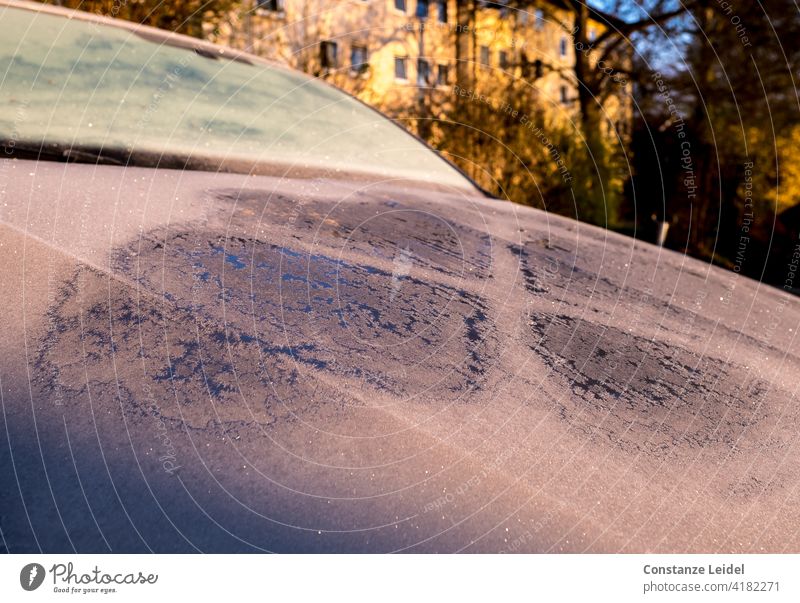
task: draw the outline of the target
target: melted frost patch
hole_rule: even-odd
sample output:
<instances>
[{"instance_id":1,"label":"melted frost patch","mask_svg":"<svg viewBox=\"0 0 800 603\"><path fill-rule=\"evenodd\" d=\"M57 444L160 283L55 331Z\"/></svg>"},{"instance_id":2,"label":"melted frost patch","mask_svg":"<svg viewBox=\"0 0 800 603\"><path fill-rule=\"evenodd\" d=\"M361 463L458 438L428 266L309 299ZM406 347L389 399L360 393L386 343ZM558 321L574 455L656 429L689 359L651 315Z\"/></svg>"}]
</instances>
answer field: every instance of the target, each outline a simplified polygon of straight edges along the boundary
<instances>
[{"instance_id":1,"label":"melted frost patch","mask_svg":"<svg viewBox=\"0 0 800 603\"><path fill-rule=\"evenodd\" d=\"M244 425L268 425L314 414L324 405L327 411L350 404L364 404L373 391L404 399L456 401L481 389L488 357L496 343L485 302L476 294L414 277L409 269L390 271L320 253L312 254L262 241L237 237L222 239L208 231L155 232L116 254L116 269L124 281L82 268L62 291L50 311L51 330L43 340L37 362L44 390L60 389L67 404L79 402L87 393L87 381L96 401L120 400L127 413L157 414L166 421L191 429L234 429Z\"/></svg>"},{"instance_id":2,"label":"melted frost patch","mask_svg":"<svg viewBox=\"0 0 800 603\"><path fill-rule=\"evenodd\" d=\"M759 396L750 396L767 385L757 378L741 385L737 380L737 367L712 357L692 353L684 348L564 314L532 314L530 318L529 348L538 355L550 371L567 386L567 395L559 396L556 402L561 418L578 430L632 452L648 451L658 454L668 454L676 447L736 446L740 449L762 444L759 439L765 436L761 424L768 414L767 405L751 403Z\"/></svg>"}]
</instances>

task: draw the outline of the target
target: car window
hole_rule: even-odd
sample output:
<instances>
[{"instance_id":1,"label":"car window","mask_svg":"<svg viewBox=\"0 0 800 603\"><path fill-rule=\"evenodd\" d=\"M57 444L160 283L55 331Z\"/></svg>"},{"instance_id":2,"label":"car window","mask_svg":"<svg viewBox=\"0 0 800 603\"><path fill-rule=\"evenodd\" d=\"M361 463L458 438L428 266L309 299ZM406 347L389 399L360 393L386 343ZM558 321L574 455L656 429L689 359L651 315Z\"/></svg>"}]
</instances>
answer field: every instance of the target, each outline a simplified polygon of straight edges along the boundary
<instances>
[{"instance_id":1,"label":"car window","mask_svg":"<svg viewBox=\"0 0 800 603\"><path fill-rule=\"evenodd\" d=\"M276 164L298 168L370 173L391 178L400 177L471 188L471 184L462 174L397 125L347 95L323 83L291 70L246 60L233 60L216 49L192 50L150 39L127 29L16 8L0 9L3 27L0 45L0 133L5 145L41 144L99 148L105 153L115 150L196 158L208 157Z\"/></svg>"}]
</instances>

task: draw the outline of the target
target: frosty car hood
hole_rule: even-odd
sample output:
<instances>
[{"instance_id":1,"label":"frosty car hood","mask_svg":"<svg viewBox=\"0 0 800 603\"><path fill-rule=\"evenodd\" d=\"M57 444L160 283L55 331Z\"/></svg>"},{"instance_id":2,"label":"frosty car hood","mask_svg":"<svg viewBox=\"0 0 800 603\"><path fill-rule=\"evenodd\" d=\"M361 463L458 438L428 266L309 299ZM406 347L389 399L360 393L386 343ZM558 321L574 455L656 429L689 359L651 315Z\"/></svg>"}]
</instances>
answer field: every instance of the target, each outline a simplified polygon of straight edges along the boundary
<instances>
[{"instance_id":1,"label":"frosty car hood","mask_svg":"<svg viewBox=\"0 0 800 603\"><path fill-rule=\"evenodd\" d=\"M690 259L583 224L493 200L387 182L371 184L18 161L0 162L2 269L0 367L4 429L0 451L2 536L9 551L509 551L799 551L797 390L800 361L794 353L800 314L795 298Z\"/></svg>"}]
</instances>

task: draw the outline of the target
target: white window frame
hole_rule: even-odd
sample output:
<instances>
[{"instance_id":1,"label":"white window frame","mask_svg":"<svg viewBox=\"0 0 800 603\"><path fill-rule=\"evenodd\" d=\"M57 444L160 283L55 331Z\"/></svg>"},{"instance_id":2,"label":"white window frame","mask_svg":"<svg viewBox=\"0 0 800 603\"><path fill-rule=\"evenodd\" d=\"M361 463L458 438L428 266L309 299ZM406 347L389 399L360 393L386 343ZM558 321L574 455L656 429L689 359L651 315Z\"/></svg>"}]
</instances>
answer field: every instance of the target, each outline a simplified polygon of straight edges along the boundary
<instances>
[{"instance_id":1,"label":"white window frame","mask_svg":"<svg viewBox=\"0 0 800 603\"><path fill-rule=\"evenodd\" d=\"M449 85L450 73L450 67L449 63L437 63L436 82L436 87L446 87ZM440 79L443 69L446 74L445 81L442 82Z\"/></svg>"},{"instance_id":2,"label":"white window frame","mask_svg":"<svg viewBox=\"0 0 800 603\"><path fill-rule=\"evenodd\" d=\"M393 58L393 68L395 81L405 83L409 81L408 76L408 56L401 56L395 55ZM403 64L404 77L399 77L397 74L397 62L402 60Z\"/></svg>"},{"instance_id":3,"label":"white window frame","mask_svg":"<svg viewBox=\"0 0 800 603\"><path fill-rule=\"evenodd\" d=\"M322 70L327 71L335 70L339 68L340 54L340 50L338 42L334 40L319 40L320 56L320 66ZM327 47L333 47L334 51L334 62L333 66L324 64L323 55L327 57L327 53L323 54L322 50Z\"/></svg>"},{"instance_id":4,"label":"white window frame","mask_svg":"<svg viewBox=\"0 0 800 603\"><path fill-rule=\"evenodd\" d=\"M484 67L491 67L491 48L487 45L481 45L479 48L479 64ZM484 52L485 51L486 59L484 62Z\"/></svg>"},{"instance_id":5,"label":"white window frame","mask_svg":"<svg viewBox=\"0 0 800 603\"><path fill-rule=\"evenodd\" d=\"M369 68L369 52L366 44L356 42L351 44L350 51L350 73L355 76L365 76ZM357 48L363 51L363 62L357 65L353 63L354 53Z\"/></svg>"},{"instance_id":6,"label":"white window frame","mask_svg":"<svg viewBox=\"0 0 800 603\"><path fill-rule=\"evenodd\" d=\"M283 16L285 13L285 0L275 0L276 9L266 7L261 4L260 0L254 0L254 6L256 14L262 15Z\"/></svg>"},{"instance_id":7,"label":"white window frame","mask_svg":"<svg viewBox=\"0 0 800 603\"><path fill-rule=\"evenodd\" d=\"M440 24L445 25L449 22L449 0L438 0L435 2L437 11L436 22ZM441 10L443 4L445 8L444 20L442 20L442 12Z\"/></svg>"},{"instance_id":8,"label":"white window frame","mask_svg":"<svg viewBox=\"0 0 800 603\"><path fill-rule=\"evenodd\" d=\"M429 60L421 57L417 59L416 68L417 66L417 75L416 80L417 86L423 88L427 88L431 87L431 64ZM420 68L422 64L426 64L427 78L421 80L423 70Z\"/></svg>"},{"instance_id":9,"label":"white window frame","mask_svg":"<svg viewBox=\"0 0 800 603\"><path fill-rule=\"evenodd\" d=\"M545 23L545 16L543 8L536 8L534 11L534 26L537 31L541 31L544 27Z\"/></svg>"}]
</instances>

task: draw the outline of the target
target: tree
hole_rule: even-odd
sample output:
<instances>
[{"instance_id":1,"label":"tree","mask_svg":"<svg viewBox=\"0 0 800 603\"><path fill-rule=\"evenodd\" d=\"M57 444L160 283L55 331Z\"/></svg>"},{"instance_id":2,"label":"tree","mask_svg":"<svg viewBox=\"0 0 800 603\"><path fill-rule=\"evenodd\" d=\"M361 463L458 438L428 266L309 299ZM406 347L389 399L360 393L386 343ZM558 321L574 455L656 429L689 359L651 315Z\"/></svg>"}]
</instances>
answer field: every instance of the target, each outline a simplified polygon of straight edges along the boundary
<instances>
[{"instance_id":1,"label":"tree","mask_svg":"<svg viewBox=\"0 0 800 603\"><path fill-rule=\"evenodd\" d=\"M669 43L675 43L680 61L675 65L660 65L661 77L641 78L637 95L642 99L643 116L638 129L636 148L640 175L636 183L640 198L662 197L664 214L675 222L672 244L760 279L782 263L769 249L789 245L780 240L781 231L776 230L776 215L800 201L800 177L794 167L800 156L796 142L800 133L800 114L796 86L800 68L800 50L794 42L800 35L800 20L793 0L769 0L737 4L707 0L695 3L685 17L676 21L666 37L650 39L637 67L644 73L648 62ZM664 175L665 191L647 185L655 180L656 170Z\"/></svg>"},{"instance_id":2,"label":"tree","mask_svg":"<svg viewBox=\"0 0 800 603\"><path fill-rule=\"evenodd\" d=\"M538 80L548 78L555 73L572 83L576 91L577 121L573 124L542 119L540 123L548 128L548 142L560 140L559 159L571 161L569 191L557 186L549 189L551 194L558 194L560 199L550 198L550 206L567 207L569 214L596 224L618 226L624 182L625 148L628 133L625 125L609 117L615 113L626 115L630 112L633 38L637 33L658 27L686 14L692 4L663 0L650 0L643 4L632 0L619 0L605 4L610 11L604 13L580 0L563 0L534 5L531 1L517 0L489 3L472 0L458 0L455 32L459 79L463 86L488 94L505 94L527 109L536 103ZM493 7L507 12L509 16L528 14L535 6L541 7L548 23L556 23L572 43L574 61L569 67L536 53L519 52L513 69L522 82L493 70L492 75L496 82L483 82L476 72L478 11ZM482 117L484 126L497 141L517 140L505 117L491 113ZM460 151L477 158L488 141L476 129L464 131L460 140ZM509 183L515 176L513 169L488 188L515 190ZM470 120L472 116L459 114L461 103L454 103L447 111L449 121ZM538 168L529 164L524 168L535 174ZM600 30L596 37L590 35L590 24L595 31ZM447 142L452 145L454 138L450 137Z\"/></svg>"}]
</instances>

